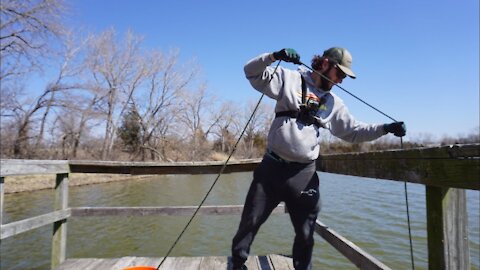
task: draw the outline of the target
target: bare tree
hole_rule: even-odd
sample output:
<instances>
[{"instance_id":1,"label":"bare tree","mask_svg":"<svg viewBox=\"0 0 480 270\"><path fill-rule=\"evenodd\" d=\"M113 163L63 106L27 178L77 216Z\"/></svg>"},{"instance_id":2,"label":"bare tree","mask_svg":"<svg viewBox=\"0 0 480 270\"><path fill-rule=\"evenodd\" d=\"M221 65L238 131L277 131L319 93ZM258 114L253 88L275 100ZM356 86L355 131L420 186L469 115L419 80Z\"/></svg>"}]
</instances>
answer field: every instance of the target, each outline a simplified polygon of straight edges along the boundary
<instances>
[{"instance_id":1,"label":"bare tree","mask_svg":"<svg viewBox=\"0 0 480 270\"><path fill-rule=\"evenodd\" d=\"M74 79L78 74L79 69L74 65L73 60L79 51L78 47L72 47L70 43L61 54L58 72L53 81L47 84L45 88L35 99L21 92L21 85L17 85L18 88L11 90L11 98L8 104L1 104L7 106L2 108L2 114L4 118L10 119L14 119L16 133L13 145L13 155L16 157L31 157L38 150L43 138L45 126L49 115L53 108L58 106L63 107L70 106L70 101L67 96L67 92L78 89L80 86ZM15 86L11 83L8 87Z\"/></svg>"},{"instance_id":2,"label":"bare tree","mask_svg":"<svg viewBox=\"0 0 480 270\"><path fill-rule=\"evenodd\" d=\"M12 110L16 124L16 136L13 145L13 153L15 157L30 157L34 154L36 147L27 152L29 141L34 138L37 138L35 146L38 146L40 139L38 139L38 135L34 136L34 127L38 120L36 117L38 113L44 110L43 116L46 117L49 109L55 106L66 106L66 101L58 97L61 91L72 89L75 87L70 86L50 85L45 89L43 93L36 98L33 103L22 103L18 102L16 107ZM39 121L42 123L40 126L43 134L44 121Z\"/></svg>"},{"instance_id":3,"label":"bare tree","mask_svg":"<svg viewBox=\"0 0 480 270\"><path fill-rule=\"evenodd\" d=\"M188 69L182 67L178 65L179 50L174 50L165 56L157 52L153 52L149 58L152 65L150 68L151 72L148 81L148 101L144 104L148 104L142 115L142 130L143 128L142 147L145 150L150 150L152 160L156 156L163 160L168 159L166 155L167 139L170 130L174 125L176 117L183 108L183 102L179 103L180 95L186 91L187 87L193 84L198 74L198 67L193 63L188 64ZM150 59L158 59L154 62Z\"/></svg>"},{"instance_id":4,"label":"bare tree","mask_svg":"<svg viewBox=\"0 0 480 270\"><path fill-rule=\"evenodd\" d=\"M245 131L242 142L242 146L243 154L245 158L252 158L258 156L260 152L264 152L266 145L266 135L268 131L268 127L272 119L273 111L270 106L264 103L260 104L255 114L252 114L257 103L250 102L244 114L243 118L245 125L251 116L251 120Z\"/></svg>"},{"instance_id":5,"label":"bare tree","mask_svg":"<svg viewBox=\"0 0 480 270\"><path fill-rule=\"evenodd\" d=\"M179 52L176 50L164 55L157 51L153 51L145 56L144 61L147 71L144 85L144 89L138 97L133 97L131 101L140 116L141 132L140 148L136 156L140 155L142 160L145 160L147 153L150 153L150 159L154 160L158 159L165 160L166 156L165 151L167 134L174 123L173 121L179 110L179 96L195 78L198 70L193 65L189 65L189 69L185 70L178 66L178 58Z\"/></svg>"},{"instance_id":6,"label":"bare tree","mask_svg":"<svg viewBox=\"0 0 480 270\"><path fill-rule=\"evenodd\" d=\"M216 113L217 116L213 117L219 121L214 122L214 126L212 126L212 133L216 139L214 141L214 150L219 151L223 153L230 153L233 149L236 139L241 131L239 125L240 125L238 117L240 110L236 104L231 104L233 103L225 100Z\"/></svg>"},{"instance_id":7,"label":"bare tree","mask_svg":"<svg viewBox=\"0 0 480 270\"><path fill-rule=\"evenodd\" d=\"M45 126L53 105L55 104L57 92L61 91L81 89L84 87L81 82L71 83L66 83L67 80L76 81L83 71L84 67L78 58L79 53L83 50L88 39L81 41L74 36L72 32L67 32L65 36L61 51L57 53L58 59L61 60L58 73L55 79L46 87L51 90L47 99L44 112L40 121L39 133L38 134L35 145L35 149L38 149L44 137ZM67 107L77 107L77 104L69 102L69 100L73 100L69 92L62 92L64 101L56 102L60 105Z\"/></svg>"},{"instance_id":8,"label":"bare tree","mask_svg":"<svg viewBox=\"0 0 480 270\"><path fill-rule=\"evenodd\" d=\"M15 134L12 142L13 146L13 154L17 157L27 156L26 147L28 141L36 136L35 131L35 117L43 108L53 106L54 93L64 88L58 84L54 83L46 87L44 91L34 100L23 94L24 87L17 82L24 81L25 76L33 71L42 71L41 67L45 60L54 51L52 46L62 39L63 29L60 19L65 6L62 0L41 0L37 1L31 0L22 1L6 0L0 2L0 86L2 123L2 127L11 124L10 128L15 128Z\"/></svg>"},{"instance_id":9,"label":"bare tree","mask_svg":"<svg viewBox=\"0 0 480 270\"><path fill-rule=\"evenodd\" d=\"M26 73L35 67L40 67L39 63L50 49L49 42L52 37L56 37L62 33L62 27L60 21L60 17L64 9L64 4L62 0L26 0L22 1L14 0L2 0L0 3L0 56L1 62L0 77L0 81L4 83L6 79L13 76Z\"/></svg>"},{"instance_id":10,"label":"bare tree","mask_svg":"<svg viewBox=\"0 0 480 270\"><path fill-rule=\"evenodd\" d=\"M15 137L13 144L13 153L14 157L18 158L31 157L33 153L32 151L28 152L27 151L29 145L29 141L34 137L33 133L35 120L35 116L37 112L46 107L47 103L49 103L48 97L52 90L51 88L47 88L39 97L37 97L33 103L24 103L16 102L17 106L12 110L12 114L14 117L16 123L15 128L16 132Z\"/></svg>"},{"instance_id":11,"label":"bare tree","mask_svg":"<svg viewBox=\"0 0 480 270\"><path fill-rule=\"evenodd\" d=\"M105 132L102 150L102 159L109 159L115 138L115 134L121 115L127 106L139 81L141 80L143 69L138 66L137 60L140 59L140 47L142 39L131 32L127 32L125 40L120 41L116 41L116 35L114 29L109 29L91 40L87 61L88 67L94 80L96 89L101 89L102 93L102 98L105 103Z\"/></svg>"},{"instance_id":12,"label":"bare tree","mask_svg":"<svg viewBox=\"0 0 480 270\"><path fill-rule=\"evenodd\" d=\"M214 106L207 106L210 104L215 104L215 98L207 93L206 85L202 85L195 91L184 92L181 102L181 110L179 113L179 122L183 124L183 128L185 129L186 141L188 141L188 145L187 149L190 160L196 160L205 156L205 149L207 142L207 131L211 130L211 126L215 125L219 121L218 117L210 119L207 116L209 112Z\"/></svg>"},{"instance_id":13,"label":"bare tree","mask_svg":"<svg viewBox=\"0 0 480 270\"><path fill-rule=\"evenodd\" d=\"M0 96L0 121L2 117L13 117L12 111L13 111L16 106L16 103L18 99L18 95L20 94L17 89L19 89L18 85L11 84L7 86L0 86L1 91ZM1 120L0 123L1 125Z\"/></svg>"},{"instance_id":14,"label":"bare tree","mask_svg":"<svg viewBox=\"0 0 480 270\"><path fill-rule=\"evenodd\" d=\"M98 119L100 119L102 115L99 109L99 104L100 96L94 92L90 91L86 93L80 93L73 97L77 102L68 106L63 107L61 111L58 113L56 121L58 132L58 137L60 140L59 144L62 150L62 159L76 159L80 148L80 144L84 136L88 134L89 130L98 125Z\"/></svg>"}]
</instances>

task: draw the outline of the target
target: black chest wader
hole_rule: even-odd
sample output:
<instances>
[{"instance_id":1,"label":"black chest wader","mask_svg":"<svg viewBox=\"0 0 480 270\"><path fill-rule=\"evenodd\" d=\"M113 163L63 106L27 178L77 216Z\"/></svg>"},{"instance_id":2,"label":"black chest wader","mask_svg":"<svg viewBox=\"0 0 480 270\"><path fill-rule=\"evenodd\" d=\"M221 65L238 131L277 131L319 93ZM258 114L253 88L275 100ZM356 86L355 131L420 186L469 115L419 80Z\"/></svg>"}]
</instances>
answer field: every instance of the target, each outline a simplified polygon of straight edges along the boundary
<instances>
[{"instance_id":1,"label":"black chest wader","mask_svg":"<svg viewBox=\"0 0 480 270\"><path fill-rule=\"evenodd\" d=\"M240 269L247 259L250 252L250 247L260 227L268 218L277 205L284 201L295 232L292 251L292 258L295 269L302 270L312 270L312 254L314 243L314 236L315 222L321 206L320 200L319 181L315 160L309 163L285 162L279 161L266 154L258 167L254 170L253 179L246 197L239 227L232 241L232 269Z\"/></svg>"}]
</instances>

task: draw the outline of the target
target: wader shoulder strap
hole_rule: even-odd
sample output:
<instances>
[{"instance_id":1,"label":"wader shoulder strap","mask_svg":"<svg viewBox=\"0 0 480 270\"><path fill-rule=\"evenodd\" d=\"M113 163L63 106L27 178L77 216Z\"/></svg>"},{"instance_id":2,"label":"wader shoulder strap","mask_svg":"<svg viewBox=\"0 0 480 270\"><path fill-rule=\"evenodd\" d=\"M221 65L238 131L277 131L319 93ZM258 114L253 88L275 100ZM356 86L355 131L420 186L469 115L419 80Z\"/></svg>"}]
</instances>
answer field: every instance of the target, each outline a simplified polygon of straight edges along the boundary
<instances>
[{"instance_id":1,"label":"wader shoulder strap","mask_svg":"<svg viewBox=\"0 0 480 270\"><path fill-rule=\"evenodd\" d=\"M297 118L298 112L297 110L292 110L288 111L277 112L274 117L279 117L286 116L292 118ZM306 94L307 90L305 80L303 76L301 74L301 81L302 95L301 100L302 104L305 104L306 100Z\"/></svg>"},{"instance_id":2,"label":"wader shoulder strap","mask_svg":"<svg viewBox=\"0 0 480 270\"><path fill-rule=\"evenodd\" d=\"M301 74L301 80L302 86L301 84L302 90L302 104L305 104L306 102L306 90L307 92L305 80L303 76Z\"/></svg>"}]
</instances>

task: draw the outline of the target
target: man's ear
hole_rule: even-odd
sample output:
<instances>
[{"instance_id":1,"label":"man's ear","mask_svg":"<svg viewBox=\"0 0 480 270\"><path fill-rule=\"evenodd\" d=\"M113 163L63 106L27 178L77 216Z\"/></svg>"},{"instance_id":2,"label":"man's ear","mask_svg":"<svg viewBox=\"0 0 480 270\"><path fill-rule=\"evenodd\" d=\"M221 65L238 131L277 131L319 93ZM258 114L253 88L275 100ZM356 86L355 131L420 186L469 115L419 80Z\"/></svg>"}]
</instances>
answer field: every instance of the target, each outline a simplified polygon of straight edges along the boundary
<instances>
[{"instance_id":1,"label":"man's ear","mask_svg":"<svg viewBox=\"0 0 480 270\"><path fill-rule=\"evenodd\" d=\"M322 72L326 71L329 67L330 64L328 58L326 58L322 60L321 67L321 72Z\"/></svg>"}]
</instances>

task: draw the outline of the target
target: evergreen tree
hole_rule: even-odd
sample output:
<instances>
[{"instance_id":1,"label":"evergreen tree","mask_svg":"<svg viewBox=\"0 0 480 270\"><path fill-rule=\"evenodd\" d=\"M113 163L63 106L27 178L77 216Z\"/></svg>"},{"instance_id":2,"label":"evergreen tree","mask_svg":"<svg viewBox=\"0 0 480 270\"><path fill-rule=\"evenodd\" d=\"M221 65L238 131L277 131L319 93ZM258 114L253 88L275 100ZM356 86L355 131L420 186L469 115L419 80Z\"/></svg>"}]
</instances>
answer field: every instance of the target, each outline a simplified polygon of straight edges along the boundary
<instances>
[{"instance_id":1,"label":"evergreen tree","mask_svg":"<svg viewBox=\"0 0 480 270\"><path fill-rule=\"evenodd\" d=\"M141 134L141 128L140 117L136 109L132 105L127 112L123 116L122 122L120 126L117 130L117 133L123 144L125 151L130 153L134 153L138 151L140 146Z\"/></svg>"}]
</instances>

